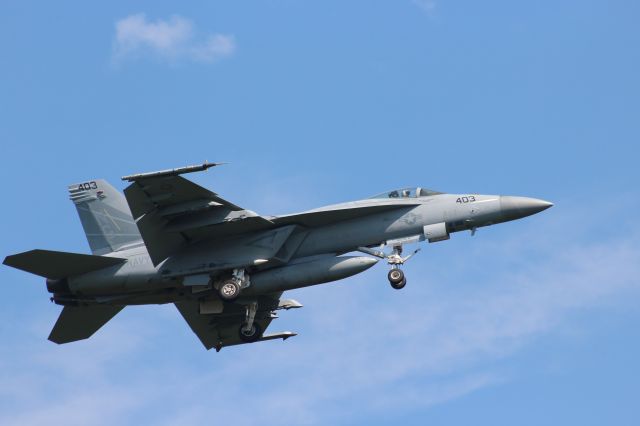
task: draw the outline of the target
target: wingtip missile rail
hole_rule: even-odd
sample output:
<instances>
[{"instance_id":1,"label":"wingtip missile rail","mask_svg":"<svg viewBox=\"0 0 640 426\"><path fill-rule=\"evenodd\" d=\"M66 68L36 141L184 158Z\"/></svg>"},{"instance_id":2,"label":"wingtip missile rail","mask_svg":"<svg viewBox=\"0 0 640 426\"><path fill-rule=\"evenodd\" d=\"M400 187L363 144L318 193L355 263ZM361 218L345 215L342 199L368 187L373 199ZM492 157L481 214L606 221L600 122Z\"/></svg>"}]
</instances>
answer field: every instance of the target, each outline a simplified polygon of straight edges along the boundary
<instances>
[{"instance_id":1,"label":"wingtip missile rail","mask_svg":"<svg viewBox=\"0 0 640 426\"><path fill-rule=\"evenodd\" d=\"M199 165L193 165L177 168L151 172L128 175L121 178L123 181L127 181L132 182L143 179L155 177L161 177L172 176L195 172L204 171L212 167L222 165L228 163L212 163L206 162Z\"/></svg>"}]
</instances>

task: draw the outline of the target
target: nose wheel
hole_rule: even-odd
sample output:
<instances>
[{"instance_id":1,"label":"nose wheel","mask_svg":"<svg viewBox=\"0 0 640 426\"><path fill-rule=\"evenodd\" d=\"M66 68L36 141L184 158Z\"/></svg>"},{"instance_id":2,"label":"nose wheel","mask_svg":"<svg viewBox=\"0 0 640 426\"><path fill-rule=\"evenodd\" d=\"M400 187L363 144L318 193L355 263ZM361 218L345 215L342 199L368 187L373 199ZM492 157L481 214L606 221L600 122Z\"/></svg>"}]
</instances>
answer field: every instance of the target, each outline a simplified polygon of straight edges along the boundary
<instances>
[{"instance_id":1,"label":"nose wheel","mask_svg":"<svg viewBox=\"0 0 640 426\"><path fill-rule=\"evenodd\" d=\"M391 254L386 253L381 250L376 250L366 247L358 247L359 251L378 257L382 259L386 259L391 268L388 274L388 279L392 288L399 290L405 287L407 281L403 271L400 268L402 265L417 253L419 249L416 250L408 256L402 258L402 252L403 250L402 245L394 245Z\"/></svg>"},{"instance_id":2,"label":"nose wheel","mask_svg":"<svg viewBox=\"0 0 640 426\"><path fill-rule=\"evenodd\" d=\"M388 279L390 283L391 287L397 290L401 289L405 287L407 281L403 271L398 268L394 268L389 271L388 275Z\"/></svg>"}]
</instances>

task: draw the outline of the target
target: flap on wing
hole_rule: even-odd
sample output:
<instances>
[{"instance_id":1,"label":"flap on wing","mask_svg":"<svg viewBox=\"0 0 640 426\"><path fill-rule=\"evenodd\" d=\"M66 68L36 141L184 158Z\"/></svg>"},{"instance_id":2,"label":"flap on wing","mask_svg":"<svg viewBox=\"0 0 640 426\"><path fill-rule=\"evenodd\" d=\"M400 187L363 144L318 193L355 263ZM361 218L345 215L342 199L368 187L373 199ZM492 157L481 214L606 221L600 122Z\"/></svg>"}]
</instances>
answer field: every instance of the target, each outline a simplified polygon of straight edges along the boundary
<instances>
[{"instance_id":1,"label":"flap on wing","mask_svg":"<svg viewBox=\"0 0 640 426\"><path fill-rule=\"evenodd\" d=\"M44 277L54 279L59 279L77 275L119 264L125 262L127 259L120 258L64 252L37 249L13 255L7 256L3 263L6 265Z\"/></svg>"},{"instance_id":2,"label":"flap on wing","mask_svg":"<svg viewBox=\"0 0 640 426\"><path fill-rule=\"evenodd\" d=\"M215 236L220 236L246 232L273 226L273 223L220 197L215 193L179 176L161 176L137 179L124 190L126 198L154 265L156 265L180 249L195 241Z\"/></svg>"},{"instance_id":3,"label":"flap on wing","mask_svg":"<svg viewBox=\"0 0 640 426\"><path fill-rule=\"evenodd\" d=\"M61 313L49 336L50 341L60 344L86 339L93 335L99 329L124 308L107 305L95 305L93 306L83 307L65 306Z\"/></svg>"}]
</instances>

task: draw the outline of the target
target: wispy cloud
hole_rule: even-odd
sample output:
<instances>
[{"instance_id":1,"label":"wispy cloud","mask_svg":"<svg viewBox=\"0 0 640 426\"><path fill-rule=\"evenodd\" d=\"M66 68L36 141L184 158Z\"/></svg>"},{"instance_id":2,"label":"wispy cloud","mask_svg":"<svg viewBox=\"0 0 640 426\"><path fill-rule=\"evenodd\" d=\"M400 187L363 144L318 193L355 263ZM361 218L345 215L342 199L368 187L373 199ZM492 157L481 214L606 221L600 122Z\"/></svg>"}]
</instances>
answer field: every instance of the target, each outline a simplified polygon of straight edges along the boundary
<instances>
[{"instance_id":1,"label":"wispy cloud","mask_svg":"<svg viewBox=\"0 0 640 426\"><path fill-rule=\"evenodd\" d=\"M436 0L412 0L412 2L429 15L431 15L435 13L437 2L436 4Z\"/></svg>"},{"instance_id":2,"label":"wispy cloud","mask_svg":"<svg viewBox=\"0 0 640 426\"><path fill-rule=\"evenodd\" d=\"M119 20L115 24L116 31L113 52L113 61L120 64L124 59L141 55L150 54L167 61L188 60L202 62L213 62L232 55L237 47L233 35L219 34L211 34L199 38L193 23L186 18L176 15L166 20L150 21L143 13L131 15Z\"/></svg>"}]
</instances>

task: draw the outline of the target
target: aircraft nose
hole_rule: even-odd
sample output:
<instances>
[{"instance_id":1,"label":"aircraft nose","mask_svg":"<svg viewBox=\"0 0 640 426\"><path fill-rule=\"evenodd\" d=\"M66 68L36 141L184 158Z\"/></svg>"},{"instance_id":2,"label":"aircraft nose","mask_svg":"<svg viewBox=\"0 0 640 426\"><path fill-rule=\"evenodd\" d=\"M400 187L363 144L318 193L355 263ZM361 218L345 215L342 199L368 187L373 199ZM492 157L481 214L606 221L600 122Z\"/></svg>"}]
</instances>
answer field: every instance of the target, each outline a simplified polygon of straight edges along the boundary
<instances>
[{"instance_id":1,"label":"aircraft nose","mask_svg":"<svg viewBox=\"0 0 640 426\"><path fill-rule=\"evenodd\" d=\"M501 196L500 199L501 213L505 221L514 220L535 214L547 209L553 205L553 203L543 200L533 198L513 196Z\"/></svg>"}]
</instances>

